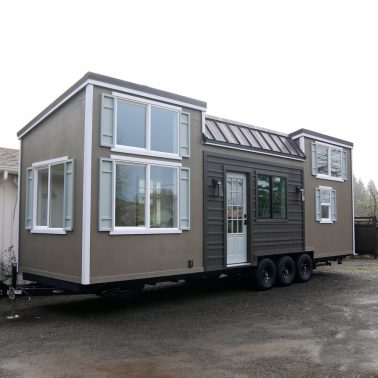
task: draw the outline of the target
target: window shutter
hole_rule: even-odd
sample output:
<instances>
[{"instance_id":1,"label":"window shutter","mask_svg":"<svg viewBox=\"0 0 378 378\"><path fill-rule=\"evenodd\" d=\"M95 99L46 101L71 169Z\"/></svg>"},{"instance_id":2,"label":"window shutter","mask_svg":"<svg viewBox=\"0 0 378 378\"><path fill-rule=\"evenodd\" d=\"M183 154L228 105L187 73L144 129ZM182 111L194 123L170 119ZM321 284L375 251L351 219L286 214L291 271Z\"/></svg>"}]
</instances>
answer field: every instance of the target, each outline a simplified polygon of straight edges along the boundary
<instances>
[{"instance_id":1,"label":"window shutter","mask_svg":"<svg viewBox=\"0 0 378 378\"><path fill-rule=\"evenodd\" d=\"M101 146L112 147L114 146L114 116L115 100L113 96L102 94L101 118Z\"/></svg>"},{"instance_id":2,"label":"window shutter","mask_svg":"<svg viewBox=\"0 0 378 378\"><path fill-rule=\"evenodd\" d=\"M321 189L317 188L315 190L315 205L316 221L320 222L321 218L321 212L320 195L320 190Z\"/></svg>"},{"instance_id":3,"label":"window shutter","mask_svg":"<svg viewBox=\"0 0 378 378\"><path fill-rule=\"evenodd\" d=\"M180 173L180 228L183 230L189 230L190 228L190 168L181 168Z\"/></svg>"},{"instance_id":4,"label":"window shutter","mask_svg":"<svg viewBox=\"0 0 378 378\"><path fill-rule=\"evenodd\" d=\"M336 190L332 190L331 193L331 204L332 220L333 222L337 221L337 211L336 194Z\"/></svg>"},{"instance_id":5,"label":"window shutter","mask_svg":"<svg viewBox=\"0 0 378 378\"><path fill-rule=\"evenodd\" d=\"M181 113L180 128L180 156L185 157L190 157L190 115L187 113Z\"/></svg>"},{"instance_id":6,"label":"window shutter","mask_svg":"<svg viewBox=\"0 0 378 378\"><path fill-rule=\"evenodd\" d=\"M312 143L312 162L311 160L312 166L312 175L317 175L317 147L316 143Z\"/></svg>"},{"instance_id":7,"label":"window shutter","mask_svg":"<svg viewBox=\"0 0 378 378\"><path fill-rule=\"evenodd\" d=\"M26 208L25 215L25 229L30 229L32 228L33 208L33 169L31 168L27 168L26 180L26 203L25 210Z\"/></svg>"},{"instance_id":8,"label":"window shutter","mask_svg":"<svg viewBox=\"0 0 378 378\"><path fill-rule=\"evenodd\" d=\"M344 149L342 152L342 176L343 180L347 180L347 153Z\"/></svg>"},{"instance_id":9,"label":"window shutter","mask_svg":"<svg viewBox=\"0 0 378 378\"><path fill-rule=\"evenodd\" d=\"M100 159L100 174L99 201L99 231L108 231L112 230L113 198L113 177L114 171L113 164L113 160L109 159Z\"/></svg>"},{"instance_id":10,"label":"window shutter","mask_svg":"<svg viewBox=\"0 0 378 378\"><path fill-rule=\"evenodd\" d=\"M74 160L68 160L65 164L64 190L64 230L69 231L73 230L74 206Z\"/></svg>"}]
</instances>

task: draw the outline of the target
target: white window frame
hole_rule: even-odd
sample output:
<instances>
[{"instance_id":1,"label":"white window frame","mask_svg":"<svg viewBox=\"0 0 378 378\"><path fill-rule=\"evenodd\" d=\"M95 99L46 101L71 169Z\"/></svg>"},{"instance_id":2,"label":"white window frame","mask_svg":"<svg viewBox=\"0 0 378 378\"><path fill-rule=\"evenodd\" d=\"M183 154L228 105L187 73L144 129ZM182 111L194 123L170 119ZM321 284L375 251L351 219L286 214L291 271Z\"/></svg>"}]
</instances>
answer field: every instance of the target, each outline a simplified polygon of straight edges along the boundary
<instances>
[{"instance_id":1,"label":"white window frame","mask_svg":"<svg viewBox=\"0 0 378 378\"><path fill-rule=\"evenodd\" d=\"M328 169L328 174L321 174L317 173L316 178L323 179L331 180L333 181L344 182L344 180L342 176L342 169L343 153L344 149L337 146L319 142L315 142L316 145L328 148L328 157L327 161ZM331 175L331 160L332 158L331 153L331 149L334 149L340 151L341 155L341 175L340 177L336 177ZM317 148L315 165L316 167L316 172L318 169L317 163L318 155L318 150Z\"/></svg>"},{"instance_id":2,"label":"white window frame","mask_svg":"<svg viewBox=\"0 0 378 378\"><path fill-rule=\"evenodd\" d=\"M323 186L319 186L318 189L320 189L320 219L319 223L324 224L331 224L333 223L332 218L332 192L333 188L331 187ZM321 192L322 190L326 190L329 191L329 196L330 200L329 204L327 203L322 203L321 200ZM322 218L322 206L328 206L329 216L328 218Z\"/></svg>"},{"instance_id":3,"label":"white window frame","mask_svg":"<svg viewBox=\"0 0 378 378\"><path fill-rule=\"evenodd\" d=\"M65 234L67 233L64 227L58 228L53 228L48 226L37 226L37 197L38 179L37 181L38 170L48 168L48 190L47 213L47 223L49 223L50 201L50 187L51 179L50 174L51 170L51 166L59 164L65 164L69 159L67 155L63 157L57 158L44 161L36 162L32 164L33 174L33 212L31 233L54 234Z\"/></svg>"},{"instance_id":4,"label":"white window frame","mask_svg":"<svg viewBox=\"0 0 378 378\"><path fill-rule=\"evenodd\" d=\"M180 173L181 163L175 162L167 162L156 160L137 158L125 156L111 155L111 159L113 159L113 193L112 216L112 231L110 231L110 235L141 234L175 234L182 233L180 226ZM127 164L127 163L146 167L146 177L145 200L145 227L121 227L115 225L116 179L116 165L122 163ZM150 228L150 172L151 166L157 166L177 169L176 170L177 200L177 227L173 228Z\"/></svg>"},{"instance_id":5,"label":"white window frame","mask_svg":"<svg viewBox=\"0 0 378 378\"><path fill-rule=\"evenodd\" d=\"M180 160L183 158L180 155L180 125L182 108L172 105L164 104L155 101L142 99L138 97L127 95L121 93L113 92L112 95L115 96L114 103L114 115L113 119L114 125L114 147L112 147L110 151L132 154L142 155ZM122 101L146 106L146 142L146 148L142 148L122 145L117 144L117 131L118 133L117 121L118 101ZM152 106L177 112L177 153L171 153L156 151L151 149L151 108Z\"/></svg>"}]
</instances>

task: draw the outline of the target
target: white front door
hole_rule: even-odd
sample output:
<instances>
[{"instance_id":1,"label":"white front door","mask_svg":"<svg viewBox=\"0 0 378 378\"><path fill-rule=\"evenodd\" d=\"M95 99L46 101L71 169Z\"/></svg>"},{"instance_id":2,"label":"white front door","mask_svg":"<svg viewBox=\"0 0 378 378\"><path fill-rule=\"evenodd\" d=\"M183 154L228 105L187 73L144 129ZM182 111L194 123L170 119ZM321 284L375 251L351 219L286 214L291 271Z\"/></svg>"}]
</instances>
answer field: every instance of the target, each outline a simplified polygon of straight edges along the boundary
<instances>
[{"instance_id":1,"label":"white front door","mask_svg":"<svg viewBox=\"0 0 378 378\"><path fill-rule=\"evenodd\" d=\"M227 265L241 264L247 262L247 201L246 182L247 178L246 174L234 173L227 173Z\"/></svg>"}]
</instances>

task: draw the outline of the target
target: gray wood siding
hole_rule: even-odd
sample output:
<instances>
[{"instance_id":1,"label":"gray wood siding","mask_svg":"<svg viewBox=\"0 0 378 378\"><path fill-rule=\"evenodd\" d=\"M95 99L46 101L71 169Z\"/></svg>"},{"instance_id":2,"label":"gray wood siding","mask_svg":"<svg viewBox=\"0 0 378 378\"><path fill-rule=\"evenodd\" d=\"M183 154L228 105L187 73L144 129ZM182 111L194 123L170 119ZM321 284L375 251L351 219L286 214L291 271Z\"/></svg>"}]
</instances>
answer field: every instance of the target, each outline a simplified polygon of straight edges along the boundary
<instances>
[{"instance_id":1,"label":"gray wood siding","mask_svg":"<svg viewBox=\"0 0 378 378\"><path fill-rule=\"evenodd\" d=\"M297 187L303 188L303 169L297 165L290 166L290 161L286 161L281 165L267 161L233 156L210 152L204 152L204 265L206 270L220 270L226 268L226 241L227 233L225 220L226 216L226 185L226 172L243 172L247 174L248 222L248 261L254 264L257 257L262 256L279 254L300 252L304 251L304 207L302 202L298 200ZM257 173L286 177L287 183L287 219L280 220L272 219L257 219ZM214 178L222 180L224 196L220 197L215 196L212 182Z\"/></svg>"}]
</instances>

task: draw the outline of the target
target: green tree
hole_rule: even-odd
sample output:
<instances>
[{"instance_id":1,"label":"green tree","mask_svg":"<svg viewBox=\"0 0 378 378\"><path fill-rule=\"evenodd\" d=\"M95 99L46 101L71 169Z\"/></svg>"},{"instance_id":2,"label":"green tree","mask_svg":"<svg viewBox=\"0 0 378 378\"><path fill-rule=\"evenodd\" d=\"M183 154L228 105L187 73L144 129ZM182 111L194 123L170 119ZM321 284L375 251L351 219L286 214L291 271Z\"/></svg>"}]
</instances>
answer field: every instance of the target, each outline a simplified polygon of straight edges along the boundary
<instances>
[{"instance_id":1,"label":"green tree","mask_svg":"<svg viewBox=\"0 0 378 378\"><path fill-rule=\"evenodd\" d=\"M365 216L369 216L369 212L370 196L369 190L366 188L364 184L360 178L358 179L354 176L353 175L354 185L354 200L355 216L358 217Z\"/></svg>"}]
</instances>

